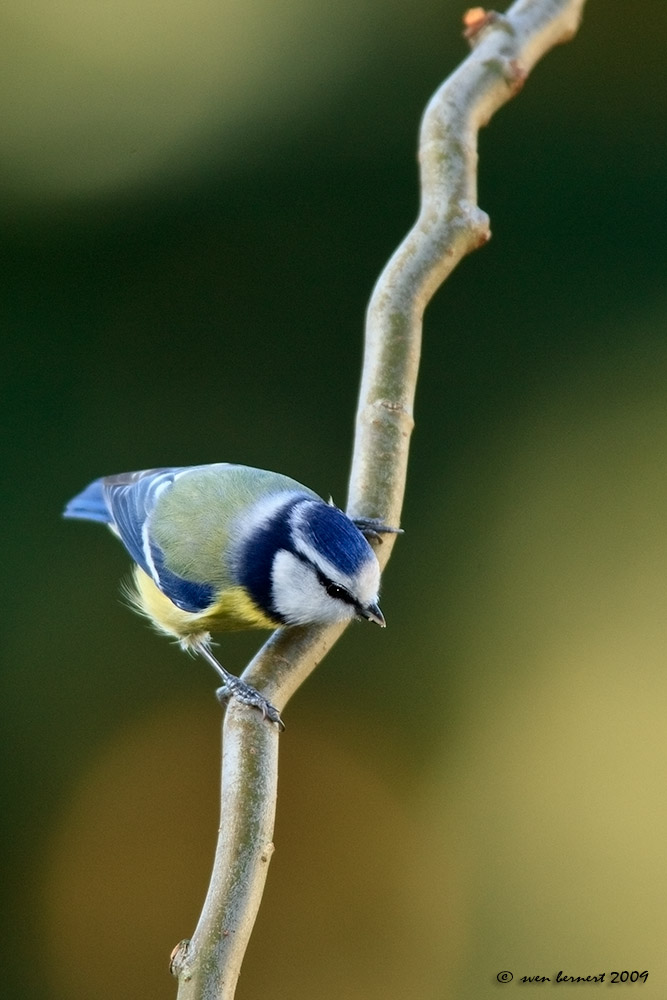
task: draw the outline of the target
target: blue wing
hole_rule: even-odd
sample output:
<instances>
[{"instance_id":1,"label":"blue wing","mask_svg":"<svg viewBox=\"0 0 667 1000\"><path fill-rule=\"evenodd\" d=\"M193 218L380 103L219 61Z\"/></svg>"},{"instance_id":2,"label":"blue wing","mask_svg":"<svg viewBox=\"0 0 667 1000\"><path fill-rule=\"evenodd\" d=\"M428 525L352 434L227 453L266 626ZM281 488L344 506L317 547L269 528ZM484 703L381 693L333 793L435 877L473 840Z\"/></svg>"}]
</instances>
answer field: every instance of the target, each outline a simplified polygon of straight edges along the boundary
<instances>
[{"instance_id":1,"label":"blue wing","mask_svg":"<svg viewBox=\"0 0 667 1000\"><path fill-rule=\"evenodd\" d=\"M185 611L198 612L208 607L214 600L214 589L208 584L188 581L169 570L165 564L164 553L150 537L150 517L160 496L171 487L177 475L187 469L180 468L156 469L105 477L95 481L66 505L64 517L90 520L109 524L118 535L133 559L147 573L174 604Z\"/></svg>"}]
</instances>

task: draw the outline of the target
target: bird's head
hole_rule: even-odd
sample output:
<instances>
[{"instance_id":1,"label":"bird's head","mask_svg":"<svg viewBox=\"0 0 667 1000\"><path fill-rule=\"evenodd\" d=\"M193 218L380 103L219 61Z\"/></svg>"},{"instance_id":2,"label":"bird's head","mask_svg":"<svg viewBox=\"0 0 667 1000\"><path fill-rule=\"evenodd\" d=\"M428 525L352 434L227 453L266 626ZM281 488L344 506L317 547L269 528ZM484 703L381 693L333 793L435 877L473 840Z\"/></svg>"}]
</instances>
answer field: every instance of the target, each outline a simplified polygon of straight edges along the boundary
<instances>
[{"instance_id":1,"label":"bird's head","mask_svg":"<svg viewBox=\"0 0 667 1000\"><path fill-rule=\"evenodd\" d=\"M343 622L358 617L369 619L384 627L385 621L378 605L380 570L376 556L366 538L347 515L337 508L309 495L297 494L258 504L244 524L242 540L236 555L236 573L240 582L266 614L285 625Z\"/></svg>"}]
</instances>

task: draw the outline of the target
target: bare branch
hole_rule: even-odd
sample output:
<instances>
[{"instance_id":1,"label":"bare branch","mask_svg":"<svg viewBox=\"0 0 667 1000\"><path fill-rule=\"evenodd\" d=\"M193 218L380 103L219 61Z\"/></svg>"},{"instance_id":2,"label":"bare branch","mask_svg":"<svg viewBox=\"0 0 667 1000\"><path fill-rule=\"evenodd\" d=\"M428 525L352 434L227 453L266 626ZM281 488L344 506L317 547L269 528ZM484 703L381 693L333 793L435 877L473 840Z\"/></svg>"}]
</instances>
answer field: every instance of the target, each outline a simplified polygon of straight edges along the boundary
<instances>
[{"instance_id":1,"label":"bare branch","mask_svg":"<svg viewBox=\"0 0 667 1000\"><path fill-rule=\"evenodd\" d=\"M534 65L552 46L570 39L578 28L584 0L518 0L504 16L474 8L465 16L466 33L474 50L433 96L426 109L420 132L421 206L418 219L385 268L374 289L367 312L364 361L347 511L354 517L374 517L398 526L405 485L420 350L423 311L435 292L463 256L485 243L490 235L487 216L477 206L477 135L496 110L518 92ZM278 730L233 700L226 713L223 729L222 816L213 874L205 905L193 939L176 948L171 968L179 978L178 1000L232 1000L240 968L261 899L271 853L277 782ZM280 711L344 630L341 626L276 631L244 672L243 679L260 689ZM390 556L396 536L387 536L376 552L383 567Z\"/></svg>"}]
</instances>

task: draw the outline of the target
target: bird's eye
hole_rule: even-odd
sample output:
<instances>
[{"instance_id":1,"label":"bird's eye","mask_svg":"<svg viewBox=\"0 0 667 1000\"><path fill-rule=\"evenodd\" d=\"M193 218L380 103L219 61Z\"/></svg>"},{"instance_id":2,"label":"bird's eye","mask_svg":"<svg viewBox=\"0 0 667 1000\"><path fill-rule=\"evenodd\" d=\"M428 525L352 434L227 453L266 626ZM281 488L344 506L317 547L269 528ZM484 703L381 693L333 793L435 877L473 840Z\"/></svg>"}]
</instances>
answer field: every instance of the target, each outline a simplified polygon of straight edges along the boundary
<instances>
[{"instance_id":1,"label":"bird's eye","mask_svg":"<svg viewBox=\"0 0 667 1000\"><path fill-rule=\"evenodd\" d=\"M339 600L352 605L356 604L355 600L349 592L343 587L334 583L320 571L316 570L318 580L324 589L328 596L335 600Z\"/></svg>"},{"instance_id":2,"label":"bird's eye","mask_svg":"<svg viewBox=\"0 0 667 1000\"><path fill-rule=\"evenodd\" d=\"M325 587L326 592L331 598L335 599L344 600L349 598L347 591L343 588L331 582L329 582Z\"/></svg>"}]
</instances>

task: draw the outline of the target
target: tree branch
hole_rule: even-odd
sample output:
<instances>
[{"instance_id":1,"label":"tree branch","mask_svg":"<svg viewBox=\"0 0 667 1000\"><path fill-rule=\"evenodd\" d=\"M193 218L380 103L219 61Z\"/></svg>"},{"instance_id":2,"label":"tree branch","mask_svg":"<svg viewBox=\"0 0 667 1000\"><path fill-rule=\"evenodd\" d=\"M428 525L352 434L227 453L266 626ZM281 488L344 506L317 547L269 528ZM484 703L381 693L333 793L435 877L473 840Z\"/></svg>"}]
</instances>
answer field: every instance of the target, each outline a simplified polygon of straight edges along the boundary
<instances>
[{"instance_id":1,"label":"tree branch","mask_svg":"<svg viewBox=\"0 0 667 1000\"><path fill-rule=\"evenodd\" d=\"M404 493L420 349L423 311L435 292L462 257L489 240L488 216L477 207L477 136L480 127L519 90L534 65L552 46L570 39L578 28L584 0L518 0L504 16L475 8L466 15L466 34L474 50L433 95L424 114L420 133L421 207L416 223L388 262L374 289L367 311L364 360L347 510L352 517L374 517L398 526ZM244 954L262 896L271 852L277 788L278 730L233 700L226 711L223 728L222 815L213 873L201 918L191 941L184 941L173 951L172 970L179 978L178 1000L232 1000ZM262 691L280 711L343 632L344 627L291 628L274 633L243 674L244 679ZM376 552L383 567L390 556L396 536L387 536Z\"/></svg>"}]
</instances>

